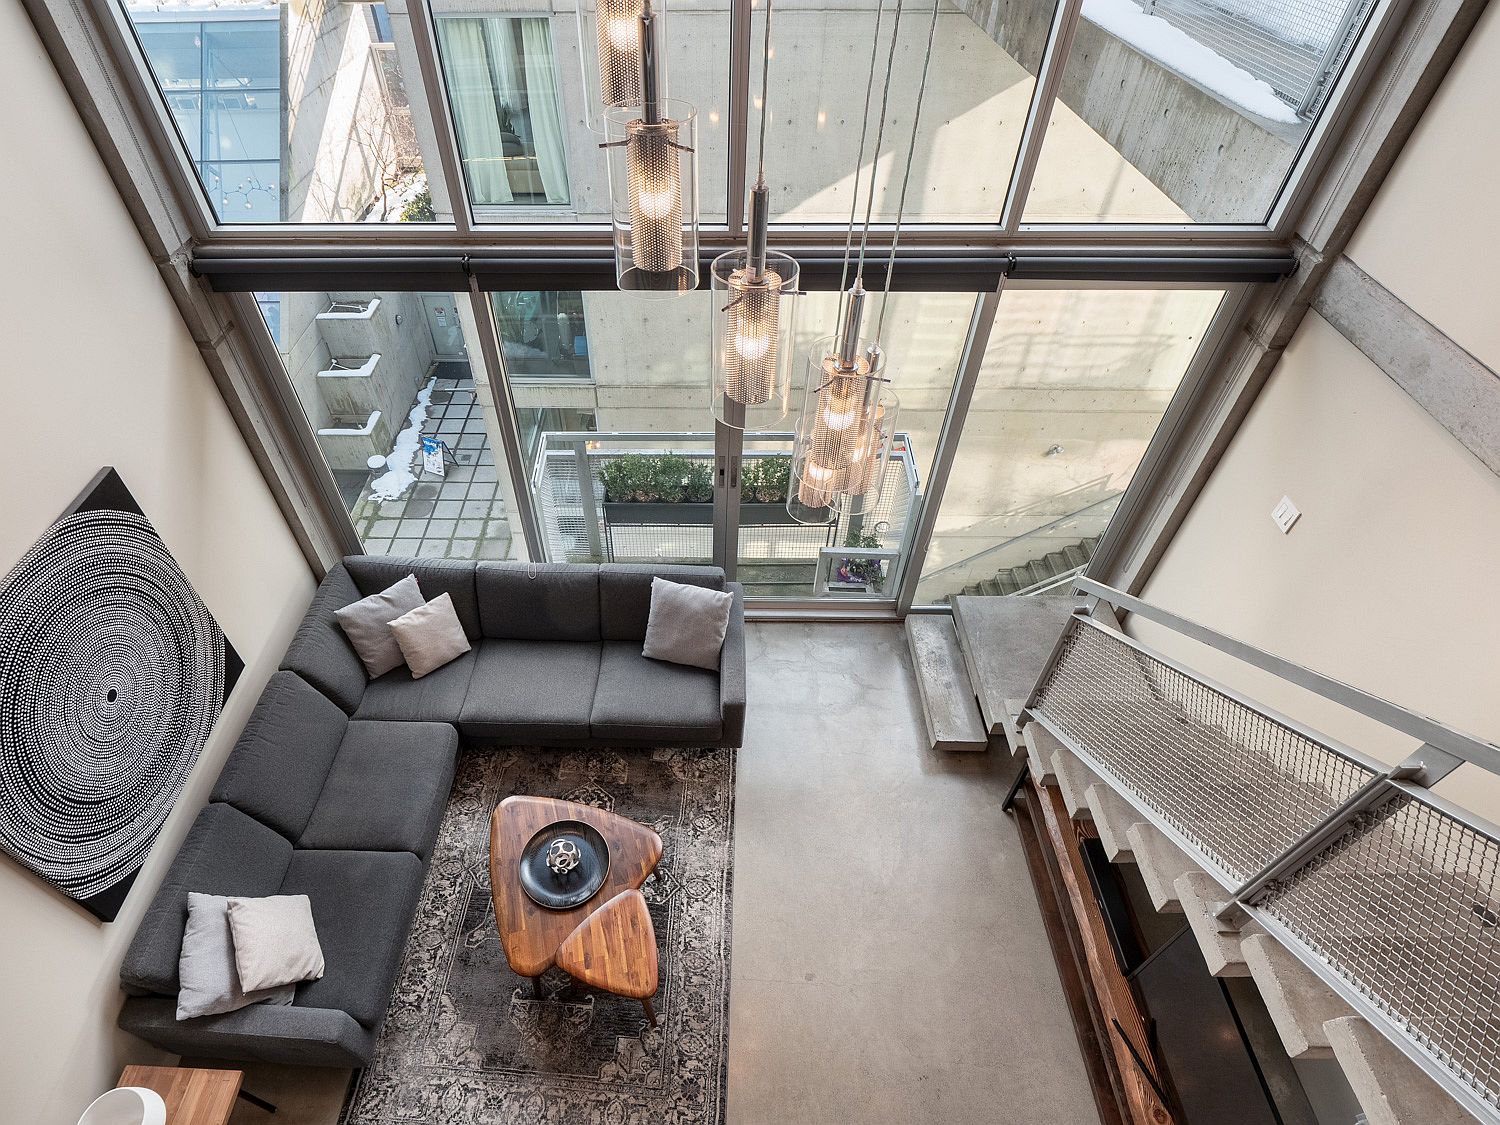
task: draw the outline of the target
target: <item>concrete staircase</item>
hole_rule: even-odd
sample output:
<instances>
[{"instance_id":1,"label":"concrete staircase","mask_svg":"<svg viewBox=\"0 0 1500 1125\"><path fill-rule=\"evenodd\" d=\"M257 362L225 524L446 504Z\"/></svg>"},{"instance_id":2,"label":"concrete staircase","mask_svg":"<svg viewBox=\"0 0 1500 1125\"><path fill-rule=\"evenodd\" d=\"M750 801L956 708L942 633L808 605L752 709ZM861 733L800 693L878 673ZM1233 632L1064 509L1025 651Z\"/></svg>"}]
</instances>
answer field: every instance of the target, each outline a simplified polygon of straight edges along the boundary
<instances>
[{"instance_id":1,"label":"concrete staircase","mask_svg":"<svg viewBox=\"0 0 1500 1125\"><path fill-rule=\"evenodd\" d=\"M1362 1018L1293 953L1252 921L1233 927L1216 916L1231 894L1169 837L1144 819L1127 797L1100 777L1036 721L1019 729L1017 717L1073 607L1072 598L995 597L982 593L950 598L954 615L911 616L905 623L929 734L935 750L984 750L1025 757L1035 783L1058 788L1071 819L1091 822L1112 862L1134 864L1158 912L1183 914L1214 976L1244 979L1259 990L1276 1031L1290 1059L1332 1059L1341 1067L1370 1125L1457 1125L1474 1120L1428 1076Z\"/></svg>"},{"instance_id":2,"label":"concrete staircase","mask_svg":"<svg viewBox=\"0 0 1500 1125\"><path fill-rule=\"evenodd\" d=\"M1159 912L1183 912L1214 976L1249 978L1258 989L1288 1056L1294 1060L1331 1058L1339 1063L1370 1125L1472 1125L1473 1119L1427 1075L1362 1018L1293 953L1251 920L1238 927L1227 926L1216 917L1230 893L1155 827L1139 818L1132 806L1050 734L1033 722L1024 729L1023 746L1039 784L1057 786L1074 821L1091 821L1114 862L1135 864ZM1036 762L1045 756L1050 765L1038 770Z\"/></svg>"},{"instance_id":3,"label":"concrete staircase","mask_svg":"<svg viewBox=\"0 0 1500 1125\"><path fill-rule=\"evenodd\" d=\"M1049 552L1024 564L1002 569L994 577L964 586L961 596L1007 596L1030 590L1062 575L1076 572L1090 561L1099 541L1097 537L1090 537ZM1067 592L1066 584L1044 592L1063 594Z\"/></svg>"}]
</instances>

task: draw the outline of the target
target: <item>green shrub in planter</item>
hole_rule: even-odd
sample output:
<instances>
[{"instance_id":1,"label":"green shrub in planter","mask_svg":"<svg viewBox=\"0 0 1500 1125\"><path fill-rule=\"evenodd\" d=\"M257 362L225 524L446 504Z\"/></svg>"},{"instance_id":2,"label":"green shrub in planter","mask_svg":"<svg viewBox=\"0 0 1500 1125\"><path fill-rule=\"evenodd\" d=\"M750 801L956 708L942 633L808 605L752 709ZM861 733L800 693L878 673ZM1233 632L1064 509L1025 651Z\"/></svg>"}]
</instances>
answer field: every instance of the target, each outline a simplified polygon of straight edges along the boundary
<instances>
[{"instance_id":1,"label":"green shrub in planter","mask_svg":"<svg viewBox=\"0 0 1500 1125\"><path fill-rule=\"evenodd\" d=\"M747 502L774 504L785 502L790 482L791 456L777 455L745 460L741 480L742 497Z\"/></svg>"}]
</instances>

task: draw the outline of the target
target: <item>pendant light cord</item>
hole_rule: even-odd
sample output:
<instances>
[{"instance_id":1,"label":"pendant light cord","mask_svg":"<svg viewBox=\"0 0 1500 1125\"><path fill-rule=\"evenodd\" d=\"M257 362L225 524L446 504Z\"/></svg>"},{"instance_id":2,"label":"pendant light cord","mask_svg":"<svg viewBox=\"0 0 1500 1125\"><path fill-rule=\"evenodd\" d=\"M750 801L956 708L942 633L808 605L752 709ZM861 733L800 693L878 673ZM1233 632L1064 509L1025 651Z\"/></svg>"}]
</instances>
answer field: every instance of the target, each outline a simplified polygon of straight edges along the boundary
<instances>
[{"instance_id":1,"label":"pendant light cord","mask_svg":"<svg viewBox=\"0 0 1500 1125\"><path fill-rule=\"evenodd\" d=\"M885 0L878 0L872 37L859 148L849 222L846 233L846 242L842 264L835 323L841 323L843 318L845 293L848 286L848 273L852 257L854 233L858 212L858 197L868 133L869 114L873 93L878 55L879 35L884 9Z\"/></svg>"},{"instance_id":2,"label":"pendant light cord","mask_svg":"<svg viewBox=\"0 0 1500 1125\"><path fill-rule=\"evenodd\" d=\"M894 71L894 58L897 48L904 0L896 0L886 72L882 95L880 114L871 166L866 211L861 237L859 255L856 270L856 278L862 277L872 219L878 163L882 144Z\"/></svg>"},{"instance_id":3,"label":"pendant light cord","mask_svg":"<svg viewBox=\"0 0 1500 1125\"><path fill-rule=\"evenodd\" d=\"M765 158L765 140L769 114L768 91L768 82L771 45L772 0L765 0L765 13L763 35L763 54L761 116L759 127L758 154L758 169L757 178L759 182L764 180Z\"/></svg>"},{"instance_id":4,"label":"pendant light cord","mask_svg":"<svg viewBox=\"0 0 1500 1125\"><path fill-rule=\"evenodd\" d=\"M913 112L913 118L906 166L898 199L898 206L887 266L884 290L874 338L878 341L881 337L893 281L894 264L901 234L905 207L914 159L915 149L933 52L938 13L938 0L933 0L932 16L929 25L924 62Z\"/></svg>"}]
</instances>

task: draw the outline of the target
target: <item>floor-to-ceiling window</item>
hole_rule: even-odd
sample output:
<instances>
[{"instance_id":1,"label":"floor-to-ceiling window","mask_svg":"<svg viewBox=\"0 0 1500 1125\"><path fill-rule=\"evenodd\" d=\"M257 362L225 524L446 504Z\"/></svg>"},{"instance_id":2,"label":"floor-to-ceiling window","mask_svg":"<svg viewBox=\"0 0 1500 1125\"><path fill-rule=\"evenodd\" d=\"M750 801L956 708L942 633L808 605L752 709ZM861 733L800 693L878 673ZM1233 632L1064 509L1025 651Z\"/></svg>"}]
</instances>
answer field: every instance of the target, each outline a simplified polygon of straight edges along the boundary
<instances>
[{"instance_id":1,"label":"floor-to-ceiling window","mask_svg":"<svg viewBox=\"0 0 1500 1125\"><path fill-rule=\"evenodd\" d=\"M1031 593L1087 557L1224 305L1222 288L1245 274L1214 264L1281 245L1271 220L1387 0L1304 0L1277 11L1257 0L1084 0L1084 4L861 0L778 6L771 34L766 102L759 89L764 6L680 0L667 17L665 93L697 105L703 260L744 240L744 187L763 170L771 194L771 245L810 256L797 309L791 395L749 413L743 432L714 424L709 393L711 294L651 302L610 289L610 187L580 14L466 0L415 0L405 5L209 0L178 11L139 0L119 0L213 216L198 242L211 252L243 247L287 264L292 280L246 276L323 457L367 550L437 554L565 558L717 561L737 571L757 597L894 601L898 586L928 605L954 592ZM786 514L786 471L812 347L836 331L841 288L859 271L871 293L865 330L885 351L891 426L879 487L819 525ZM1120 275L1100 250L1138 255L1142 279L1194 237L1220 240L1185 279L1219 288L1093 287ZM1089 250L1056 275L1072 288L1005 288L991 324L976 311L1022 254L1062 257L1081 244ZM336 284L294 279L301 256L339 257ZM901 244L889 299L882 297L898 218ZM1048 545L1055 574L1033 567L1028 545ZM437 471L450 455L462 482Z\"/></svg>"}]
</instances>

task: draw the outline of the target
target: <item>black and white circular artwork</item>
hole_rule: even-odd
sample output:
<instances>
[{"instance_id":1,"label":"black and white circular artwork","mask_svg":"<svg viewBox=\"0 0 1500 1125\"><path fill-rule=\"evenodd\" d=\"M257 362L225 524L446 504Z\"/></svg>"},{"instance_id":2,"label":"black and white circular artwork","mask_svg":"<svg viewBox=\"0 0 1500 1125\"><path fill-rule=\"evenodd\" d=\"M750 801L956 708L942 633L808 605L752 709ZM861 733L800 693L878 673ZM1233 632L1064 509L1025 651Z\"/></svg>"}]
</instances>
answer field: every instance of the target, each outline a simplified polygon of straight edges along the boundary
<instances>
[{"instance_id":1,"label":"black and white circular artwork","mask_svg":"<svg viewBox=\"0 0 1500 1125\"><path fill-rule=\"evenodd\" d=\"M214 618L112 469L23 556L0 588L0 817L0 849L106 921L115 916L217 719L241 665Z\"/></svg>"}]
</instances>

